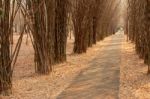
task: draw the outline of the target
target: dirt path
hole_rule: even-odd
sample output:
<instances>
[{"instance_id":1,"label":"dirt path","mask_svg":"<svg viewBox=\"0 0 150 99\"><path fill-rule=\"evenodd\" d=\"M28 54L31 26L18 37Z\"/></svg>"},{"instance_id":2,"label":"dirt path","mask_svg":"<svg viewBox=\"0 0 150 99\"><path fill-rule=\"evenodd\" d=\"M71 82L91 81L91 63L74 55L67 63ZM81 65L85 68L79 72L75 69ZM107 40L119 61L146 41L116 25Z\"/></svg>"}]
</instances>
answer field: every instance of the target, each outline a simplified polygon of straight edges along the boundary
<instances>
[{"instance_id":1,"label":"dirt path","mask_svg":"<svg viewBox=\"0 0 150 99\"><path fill-rule=\"evenodd\" d=\"M119 91L119 81L121 58L121 48L124 38L122 33L118 33L115 35L111 36L111 40L102 41L106 43L107 43L104 47L102 51L100 51L94 59L89 62L89 64L88 68L84 69L74 80L71 85L60 94L57 98L58 99L118 99Z\"/></svg>"}]
</instances>

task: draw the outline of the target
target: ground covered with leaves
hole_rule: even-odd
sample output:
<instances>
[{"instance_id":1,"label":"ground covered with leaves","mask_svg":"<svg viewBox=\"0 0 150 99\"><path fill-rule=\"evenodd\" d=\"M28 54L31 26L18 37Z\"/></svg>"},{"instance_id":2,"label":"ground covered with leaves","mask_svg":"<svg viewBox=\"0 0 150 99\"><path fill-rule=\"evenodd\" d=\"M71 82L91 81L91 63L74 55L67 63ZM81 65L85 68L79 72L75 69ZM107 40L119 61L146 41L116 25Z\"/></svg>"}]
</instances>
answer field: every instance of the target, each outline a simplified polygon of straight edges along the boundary
<instances>
[{"instance_id":1,"label":"ground covered with leaves","mask_svg":"<svg viewBox=\"0 0 150 99\"><path fill-rule=\"evenodd\" d=\"M147 75L147 65L145 65L143 59L140 59L136 52L135 51L134 45L133 43L124 41L124 44L122 46L122 65L120 67L120 74L121 72L120 79L120 99L150 99L150 75Z\"/></svg>"},{"instance_id":2,"label":"ground covered with leaves","mask_svg":"<svg viewBox=\"0 0 150 99\"><path fill-rule=\"evenodd\" d=\"M102 41L98 43L91 48L88 49L87 53L79 55L76 55L72 53L74 40L72 39L68 39L67 48L67 62L57 65L53 66L53 72L48 75L43 76L41 75L36 74L34 70L34 52L30 39L27 45L26 42L26 37L25 35L22 45L16 65L14 69L12 95L8 96L2 97L2 95L0 99L54 99L68 87L76 77L77 75L87 68L88 68L89 62L94 59L97 55L99 53L104 49L106 44ZM136 53L134 48L134 44L130 43L131 42L126 42L126 38L124 38L124 40L122 44L121 52L122 58L121 57L120 74L120 93L119 95L120 99L149 99L150 95L150 76L147 75L147 66L145 65L143 60L139 58L139 57ZM109 37L104 40L111 40L111 37ZM17 41L18 36L15 37L16 41ZM16 44L16 42L13 43Z\"/></svg>"},{"instance_id":3,"label":"ground covered with leaves","mask_svg":"<svg viewBox=\"0 0 150 99\"><path fill-rule=\"evenodd\" d=\"M69 86L72 81L83 69L87 68L87 66L88 62L92 60L103 47L103 43L101 42L91 48L88 49L87 53L79 55L73 54L72 52L74 39L68 39L67 46L67 62L65 62L65 63L53 66L53 72L48 75L43 76L41 75L36 74L34 70L34 51L31 43L29 39L28 44L26 44L26 37L25 35L22 45L17 62L14 70L13 81L13 89L12 87L13 92L12 95L11 95L7 97L0 97L3 99L56 99L57 95L59 95L63 90ZM17 42L18 36L15 37L15 38Z\"/></svg>"}]
</instances>

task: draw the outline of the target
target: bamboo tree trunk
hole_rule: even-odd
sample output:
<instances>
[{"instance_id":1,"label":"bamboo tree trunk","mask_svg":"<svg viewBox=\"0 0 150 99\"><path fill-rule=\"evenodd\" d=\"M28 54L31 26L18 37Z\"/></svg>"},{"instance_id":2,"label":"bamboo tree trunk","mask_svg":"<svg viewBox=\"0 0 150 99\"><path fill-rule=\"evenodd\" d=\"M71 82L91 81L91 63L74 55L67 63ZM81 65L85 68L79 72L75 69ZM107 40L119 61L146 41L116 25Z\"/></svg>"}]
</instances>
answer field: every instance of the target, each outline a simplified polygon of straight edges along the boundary
<instances>
[{"instance_id":1,"label":"bamboo tree trunk","mask_svg":"<svg viewBox=\"0 0 150 99\"><path fill-rule=\"evenodd\" d=\"M146 19L147 25L146 23L147 27L146 25L147 28L146 29L147 35L148 39L147 37L148 41L147 40L148 44L148 74L150 74L150 39L149 41L150 35L150 0L147 0L146 11L147 21Z\"/></svg>"},{"instance_id":2,"label":"bamboo tree trunk","mask_svg":"<svg viewBox=\"0 0 150 99\"><path fill-rule=\"evenodd\" d=\"M96 21L98 21L96 19L98 18L94 17L93 18L93 44L96 44L97 39L96 38L97 34L96 36L97 32L96 34L97 25Z\"/></svg>"},{"instance_id":3,"label":"bamboo tree trunk","mask_svg":"<svg viewBox=\"0 0 150 99\"><path fill-rule=\"evenodd\" d=\"M10 15L9 17L10 9L10 0L7 0L3 1L3 4L6 6L2 6L2 0L0 2L0 6L4 12L2 13L5 14L1 17L0 18L0 31L1 29L0 34L0 79L1 77L0 82L0 94L4 94L7 95L11 92L12 82L11 68L10 59L10 40L9 42L10 34L11 34L9 30L9 21Z\"/></svg>"}]
</instances>

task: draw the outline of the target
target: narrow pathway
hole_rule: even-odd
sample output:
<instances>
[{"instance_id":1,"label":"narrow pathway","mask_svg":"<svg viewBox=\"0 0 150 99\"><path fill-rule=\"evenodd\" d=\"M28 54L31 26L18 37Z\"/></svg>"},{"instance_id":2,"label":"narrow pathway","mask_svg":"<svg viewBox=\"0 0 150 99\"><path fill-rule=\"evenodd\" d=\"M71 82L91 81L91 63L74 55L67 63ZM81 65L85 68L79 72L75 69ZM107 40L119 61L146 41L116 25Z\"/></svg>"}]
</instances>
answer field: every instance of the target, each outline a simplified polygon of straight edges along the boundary
<instances>
[{"instance_id":1,"label":"narrow pathway","mask_svg":"<svg viewBox=\"0 0 150 99\"><path fill-rule=\"evenodd\" d=\"M81 72L75 79L70 86L61 93L57 98L58 99L118 99L119 91L119 77L120 73L121 55L121 49L122 43L124 39L123 33L118 33L112 36L110 41L105 41L105 40L102 42L107 42L108 44L104 46L103 50L99 52L99 53L94 59L89 62L89 67Z\"/></svg>"}]
</instances>

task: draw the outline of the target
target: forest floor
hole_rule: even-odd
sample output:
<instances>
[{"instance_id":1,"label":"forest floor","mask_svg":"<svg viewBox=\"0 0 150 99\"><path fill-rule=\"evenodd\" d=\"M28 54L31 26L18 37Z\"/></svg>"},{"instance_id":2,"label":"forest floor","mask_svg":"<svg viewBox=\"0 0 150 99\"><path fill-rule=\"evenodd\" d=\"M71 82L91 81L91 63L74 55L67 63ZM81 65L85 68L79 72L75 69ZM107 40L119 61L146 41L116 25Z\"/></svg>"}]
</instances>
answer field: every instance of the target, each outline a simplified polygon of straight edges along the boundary
<instances>
[{"instance_id":1,"label":"forest floor","mask_svg":"<svg viewBox=\"0 0 150 99\"><path fill-rule=\"evenodd\" d=\"M12 95L5 97L1 97L0 99L58 99L113 99L117 99L120 95L119 99L149 99L150 91L150 77L146 75L147 66L144 64L142 59L139 59L137 54L135 52L133 43L126 42L125 36L119 33L118 34L105 38L104 41L99 42L91 48L88 49L87 53L78 55L72 53L74 39L68 39L67 48L67 62L57 65L53 66L53 72L48 75L42 76L35 73L34 68L34 51L32 45L30 41L26 45L26 35L24 38L22 46L19 55L14 71L13 78L13 91ZM16 36L14 41L17 41L18 36ZM16 42L13 43L16 44ZM120 79L120 84L119 82Z\"/></svg>"},{"instance_id":2,"label":"forest floor","mask_svg":"<svg viewBox=\"0 0 150 99\"><path fill-rule=\"evenodd\" d=\"M53 72L48 75L42 76L35 73L34 68L34 52L30 39L27 45L26 43L26 39L27 37L25 36L21 47L17 62L14 70L13 77L13 89L12 87L13 92L12 95L11 95L7 97L3 97L1 96L2 99L56 99L56 98L64 89L68 87L78 74L83 70L88 67L88 63L96 57L97 53L104 49L102 48L106 45L105 42L100 42L96 44L98 45L93 45L93 47L88 49L87 53L79 55L73 54L72 52L74 39L68 39L67 46L67 62L65 62L65 63L53 66ZM18 38L18 36L15 36L14 39L14 45L15 45ZM111 40L111 37L109 37L104 39L107 41Z\"/></svg>"}]
</instances>

